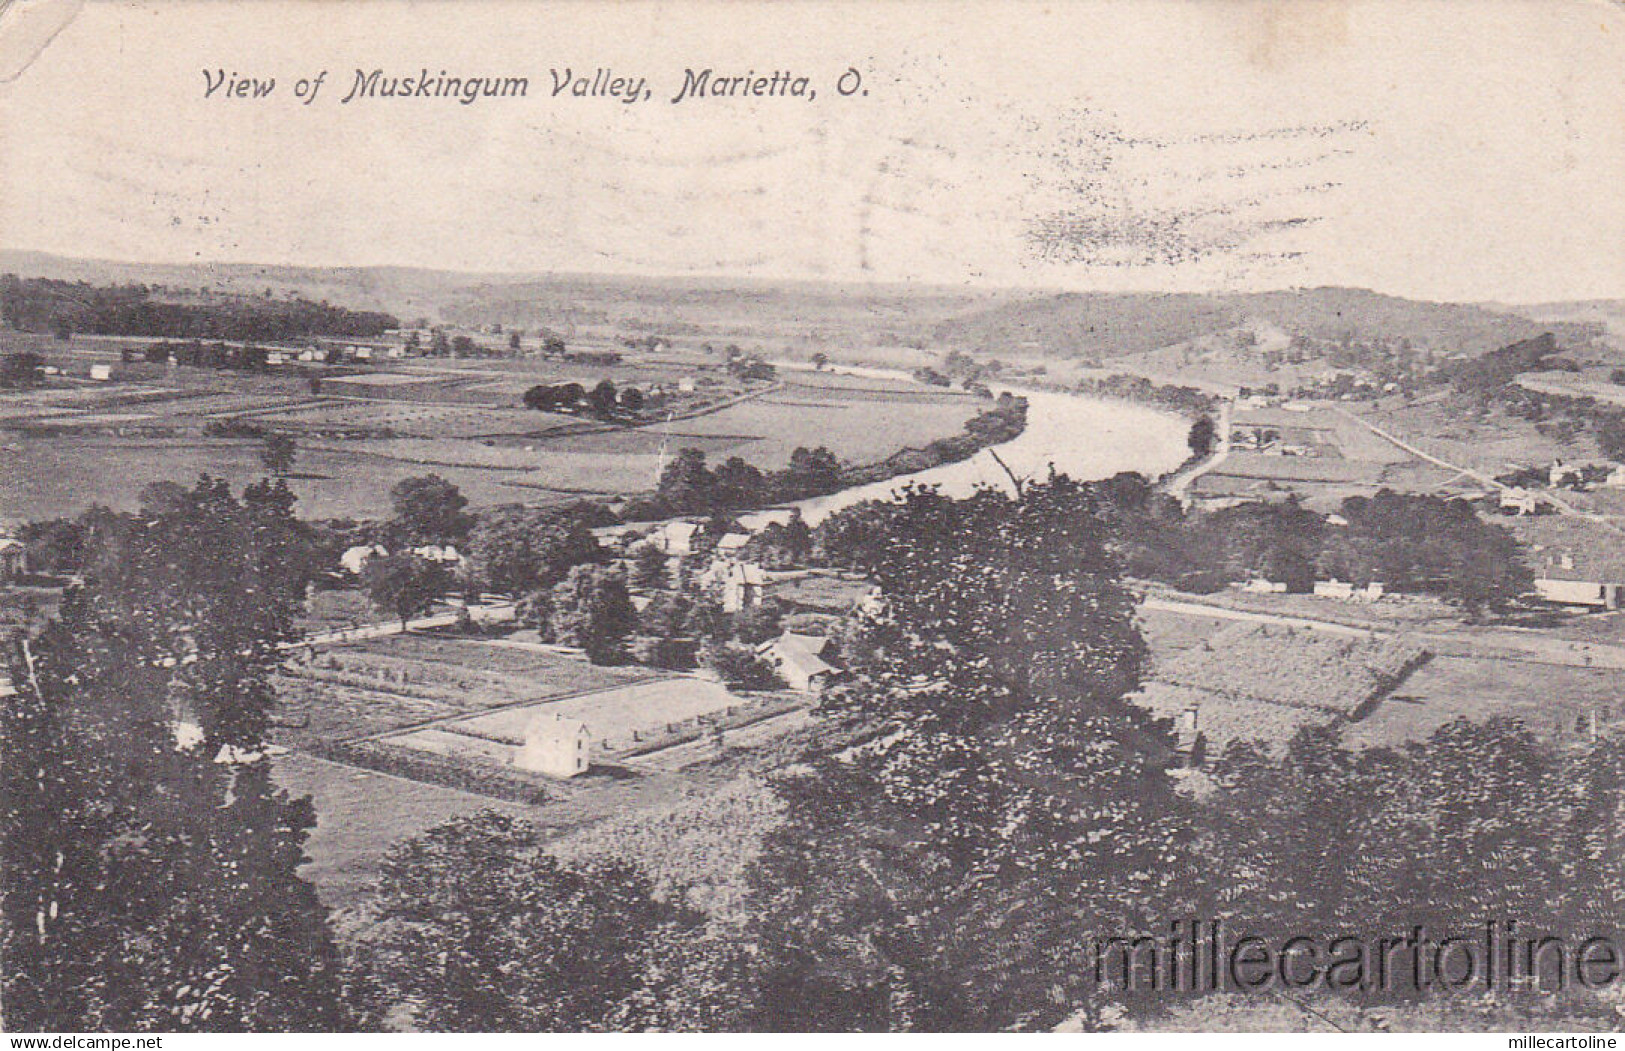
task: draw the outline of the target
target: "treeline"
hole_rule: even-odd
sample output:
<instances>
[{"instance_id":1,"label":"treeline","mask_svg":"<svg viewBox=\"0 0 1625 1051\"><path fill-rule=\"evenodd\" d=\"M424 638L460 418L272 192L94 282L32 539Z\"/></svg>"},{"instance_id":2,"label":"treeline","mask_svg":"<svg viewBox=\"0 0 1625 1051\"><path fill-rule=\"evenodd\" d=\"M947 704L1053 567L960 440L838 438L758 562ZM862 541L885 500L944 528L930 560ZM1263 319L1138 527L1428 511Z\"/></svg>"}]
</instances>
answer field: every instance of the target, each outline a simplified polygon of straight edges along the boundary
<instances>
[{"instance_id":1,"label":"treeline","mask_svg":"<svg viewBox=\"0 0 1625 1051\"><path fill-rule=\"evenodd\" d=\"M1204 591L1257 578L1284 583L1290 592L1308 592L1316 580L1338 579L1359 586L1380 582L1388 592L1432 594L1458 605L1474 616L1504 609L1531 590L1533 579L1514 535L1485 518L1467 501L1383 490L1371 497L1354 496L1342 501L1337 518L1310 511L1292 498L1277 503L1253 502L1207 512L1185 513L1175 502L1155 492L1138 476L1126 475L1102 484L1103 512L1113 519L1128 573L1190 590Z\"/></svg>"},{"instance_id":2,"label":"treeline","mask_svg":"<svg viewBox=\"0 0 1625 1051\"><path fill-rule=\"evenodd\" d=\"M1159 384L1141 376L1119 373L1101 378L1085 378L1079 382L1076 389L1081 394L1119 399L1171 410L1187 416L1198 417L1216 411L1218 400L1214 395L1193 387L1169 384Z\"/></svg>"},{"instance_id":3,"label":"treeline","mask_svg":"<svg viewBox=\"0 0 1625 1051\"><path fill-rule=\"evenodd\" d=\"M535 385L525 392L521 400L527 408L547 412L561 413L584 412L602 419L611 419L621 415L633 415L647 407L653 407L662 401L659 396L645 394L643 390L634 386L617 387L612 380L604 379L589 390L579 383L569 382Z\"/></svg>"},{"instance_id":4,"label":"treeline","mask_svg":"<svg viewBox=\"0 0 1625 1051\"><path fill-rule=\"evenodd\" d=\"M1573 360L1560 357L1556 337L1549 332L1537 337L1509 345L1477 357L1445 362L1440 369L1440 377L1464 393L1486 396L1493 396L1512 383L1520 373L1546 370L1579 371Z\"/></svg>"},{"instance_id":5,"label":"treeline","mask_svg":"<svg viewBox=\"0 0 1625 1051\"><path fill-rule=\"evenodd\" d=\"M287 341L313 337L370 338L400 326L397 318L381 312L357 311L298 298L280 299L199 292L200 303L163 301L145 284L101 286L50 279L21 278L8 274L0 277L0 321L14 329L35 332L53 332L62 337L74 332L105 335L248 341Z\"/></svg>"},{"instance_id":6,"label":"treeline","mask_svg":"<svg viewBox=\"0 0 1625 1051\"><path fill-rule=\"evenodd\" d=\"M736 455L711 468L702 449L684 448L661 474L655 495L630 502L621 514L626 521L652 520L685 514L707 515L757 508L829 494L840 490L967 459L981 449L1011 440L1025 430L1027 409L1026 399L1003 392L994 407L968 420L961 435L936 440L919 449L906 449L874 464L847 467L827 448L796 448L786 469L765 472Z\"/></svg>"},{"instance_id":7,"label":"treeline","mask_svg":"<svg viewBox=\"0 0 1625 1051\"><path fill-rule=\"evenodd\" d=\"M1335 518L1308 509L1293 497L1279 502L1251 502L1211 511L1189 511L1137 474L1125 473L1091 485L1096 512L1112 524L1112 548L1129 575L1201 594L1258 578L1283 583L1289 592L1310 592L1314 581L1334 578L1360 587L1379 582L1388 592L1436 595L1476 615L1503 610L1533 587L1518 541L1508 530L1484 518L1466 501L1382 490L1373 496L1346 498ZM893 505L871 501L835 513L814 529L815 553L827 564L857 568L868 556L864 553L892 528Z\"/></svg>"}]
</instances>

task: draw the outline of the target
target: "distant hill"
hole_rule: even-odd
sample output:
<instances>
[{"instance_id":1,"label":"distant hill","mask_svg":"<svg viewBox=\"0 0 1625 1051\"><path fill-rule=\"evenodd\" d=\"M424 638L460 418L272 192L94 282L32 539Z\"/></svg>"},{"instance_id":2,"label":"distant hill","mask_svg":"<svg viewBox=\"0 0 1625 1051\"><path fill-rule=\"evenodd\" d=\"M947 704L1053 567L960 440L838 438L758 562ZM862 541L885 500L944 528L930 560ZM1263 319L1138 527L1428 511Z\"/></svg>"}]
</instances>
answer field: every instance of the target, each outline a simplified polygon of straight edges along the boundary
<instances>
[{"instance_id":1,"label":"distant hill","mask_svg":"<svg viewBox=\"0 0 1625 1051\"><path fill-rule=\"evenodd\" d=\"M1005 347L1101 360L1158 349L1217 331L1270 324L1289 334L1320 340L1407 339L1419 347L1476 355L1553 330L1564 343L1584 343L1598 335L1598 327L1554 317L1549 322L1469 304L1445 304L1410 300L1359 289L1317 288L1261 293L1219 295L1059 294L1028 302L1008 304L956 318L939 325L934 335L944 344L969 349Z\"/></svg>"},{"instance_id":2,"label":"distant hill","mask_svg":"<svg viewBox=\"0 0 1625 1051\"><path fill-rule=\"evenodd\" d=\"M1610 342L1616 349L1625 350L1625 299L1593 300L1525 305L1491 305L1491 309L1528 318L1542 324L1600 325L1606 329Z\"/></svg>"},{"instance_id":3,"label":"distant hill","mask_svg":"<svg viewBox=\"0 0 1625 1051\"><path fill-rule=\"evenodd\" d=\"M324 268L246 264L149 264L68 258L44 253L0 249L0 272L97 284L138 283L253 295L294 293L313 300L326 300L355 309L388 311L410 324L419 319L465 325L500 323L514 328L568 330L578 326L678 336L703 331L708 338L802 340L810 344L871 343L924 344L942 320L1039 293L976 289L721 278L656 278L618 275L473 273L396 267Z\"/></svg>"},{"instance_id":4,"label":"distant hill","mask_svg":"<svg viewBox=\"0 0 1625 1051\"><path fill-rule=\"evenodd\" d=\"M1247 294L1084 293L720 278L665 278L572 274L483 274L398 267L322 268L241 264L143 264L74 259L35 252L0 250L0 272L102 284L132 282L257 295L293 293L355 309L387 311L409 325L421 318L467 325L497 323L520 328L657 334L825 346L890 345L1099 360L1156 350L1226 330L1266 327L1319 340L1408 339L1418 347L1476 355L1552 331L1566 348L1625 331L1625 300L1515 307L1421 302L1359 289L1319 288Z\"/></svg>"},{"instance_id":5,"label":"distant hill","mask_svg":"<svg viewBox=\"0 0 1625 1051\"><path fill-rule=\"evenodd\" d=\"M1062 293L1029 301L1010 303L957 317L938 325L933 334L939 344L974 351L1042 354L1099 359L1147 351L1192 339L1205 333L1237 327L1244 320L1222 298L1191 294Z\"/></svg>"}]
</instances>

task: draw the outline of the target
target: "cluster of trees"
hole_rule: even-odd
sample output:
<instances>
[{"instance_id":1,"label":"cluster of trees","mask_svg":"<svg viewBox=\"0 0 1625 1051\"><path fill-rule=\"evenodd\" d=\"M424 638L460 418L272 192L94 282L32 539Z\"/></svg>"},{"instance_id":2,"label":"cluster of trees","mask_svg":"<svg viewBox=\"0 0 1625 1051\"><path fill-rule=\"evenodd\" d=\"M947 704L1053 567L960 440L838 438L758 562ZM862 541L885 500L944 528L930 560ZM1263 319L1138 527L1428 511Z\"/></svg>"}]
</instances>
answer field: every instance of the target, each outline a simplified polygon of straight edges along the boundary
<instances>
[{"instance_id":1,"label":"cluster of trees","mask_svg":"<svg viewBox=\"0 0 1625 1051\"><path fill-rule=\"evenodd\" d=\"M37 353L25 351L0 354L0 388L9 389L25 389L35 387L44 381L44 359Z\"/></svg>"},{"instance_id":2,"label":"cluster of trees","mask_svg":"<svg viewBox=\"0 0 1625 1051\"><path fill-rule=\"evenodd\" d=\"M1529 591L1533 581L1516 538L1504 528L1482 517L1468 501L1383 490L1372 497L1348 497L1338 511L1347 524L1335 524L1291 498L1277 502L1252 502L1209 512L1187 513L1137 475L1121 475L1098 485L1104 513L1114 521L1119 549L1131 574L1195 590L1211 590L1228 583L1260 578L1286 583L1289 591L1308 591L1315 580L1335 578L1360 586L1377 581L1390 591L1438 595L1476 616L1503 609Z\"/></svg>"},{"instance_id":3,"label":"cluster of trees","mask_svg":"<svg viewBox=\"0 0 1625 1051\"><path fill-rule=\"evenodd\" d=\"M650 580L656 572L661 578L641 613L633 606L631 585L622 569L589 561L574 566L555 584L538 587L526 595L521 604L521 619L547 641L581 647L593 663L618 664L633 659L652 666L684 670L703 665L719 673L726 683L745 689L768 689L783 685L775 672L755 656L755 645L779 635L786 613L779 603L769 599L729 615L715 596L696 588L667 588L665 557L656 551L660 563L635 561L632 576Z\"/></svg>"},{"instance_id":4,"label":"cluster of trees","mask_svg":"<svg viewBox=\"0 0 1625 1051\"><path fill-rule=\"evenodd\" d=\"M1554 334L1546 333L1537 337L1517 342L1474 358L1463 358L1446 362L1441 368L1441 377L1461 392L1485 398L1493 397L1506 387L1512 384L1520 373L1545 370L1574 370L1578 367L1569 359L1559 357L1559 349Z\"/></svg>"},{"instance_id":5,"label":"cluster of trees","mask_svg":"<svg viewBox=\"0 0 1625 1051\"><path fill-rule=\"evenodd\" d=\"M1335 578L1360 586L1379 581L1391 592L1433 594L1456 603L1473 615L1503 610L1533 587L1517 538L1464 501L1384 490L1372 497L1350 497L1339 508L1346 525L1335 525L1293 498L1275 502L1252 502L1207 512L1188 512L1137 474L1126 473L1090 486L1098 513L1112 522L1112 547L1130 575L1196 591L1212 591L1227 584L1262 578L1285 583L1289 591L1308 592L1316 580ZM812 531L813 559L827 565L860 568L870 547L883 541L896 513L894 505L870 500L833 514Z\"/></svg>"},{"instance_id":6,"label":"cluster of trees","mask_svg":"<svg viewBox=\"0 0 1625 1051\"><path fill-rule=\"evenodd\" d=\"M713 468L708 466L704 451L686 447L663 469L655 497L652 517L662 517L666 514L714 514L824 494L842 487L842 465L831 451L822 446L812 449L797 446L784 470L764 472L736 455Z\"/></svg>"},{"instance_id":7,"label":"cluster of trees","mask_svg":"<svg viewBox=\"0 0 1625 1051\"><path fill-rule=\"evenodd\" d=\"M17 330L65 334L70 331L94 334L245 341L284 341L316 336L368 338L400 326L397 319L385 313L350 310L323 302L218 293L188 293L186 302L166 300L144 284L97 286L84 282L23 278L8 274L0 277L0 321Z\"/></svg>"},{"instance_id":8,"label":"cluster of trees","mask_svg":"<svg viewBox=\"0 0 1625 1051\"><path fill-rule=\"evenodd\" d=\"M1005 442L1020 434L1026 423L1027 402L1006 392L993 407L967 421L963 434L930 442L923 450L905 450L881 462L863 467L845 467L827 447L795 449L785 470L765 472L735 455L714 468L708 466L704 450L685 447L663 471L654 496L630 503L622 515L629 520L661 518L679 514L713 515L824 495L840 489L969 458L979 449Z\"/></svg>"},{"instance_id":9,"label":"cluster of trees","mask_svg":"<svg viewBox=\"0 0 1625 1051\"><path fill-rule=\"evenodd\" d=\"M629 657L628 642L640 623L624 575L608 566L582 564L570 569L563 579L549 588L538 588L525 597L521 612L524 621L536 627L541 638L560 644L580 647L594 664L616 664L625 662Z\"/></svg>"},{"instance_id":10,"label":"cluster of trees","mask_svg":"<svg viewBox=\"0 0 1625 1051\"><path fill-rule=\"evenodd\" d=\"M748 381L773 382L777 377L777 370L772 364L755 357L734 356L730 354L727 365L728 373L738 379Z\"/></svg>"},{"instance_id":11,"label":"cluster of trees","mask_svg":"<svg viewBox=\"0 0 1625 1051\"><path fill-rule=\"evenodd\" d=\"M154 343L139 351L126 347L122 353L124 361L139 360L159 364L171 362L189 367L251 371L263 370L267 367L271 349L253 344L236 346L221 342L207 343L199 339L181 341L167 341ZM344 354L335 348L321 351L321 361L336 362L344 359Z\"/></svg>"},{"instance_id":12,"label":"cluster of trees","mask_svg":"<svg viewBox=\"0 0 1625 1051\"><path fill-rule=\"evenodd\" d=\"M634 414L646 407L647 397L640 388L629 386L618 389L611 379L604 379L589 390L574 382L532 386L523 395L523 403L527 408L549 412L572 412L583 411L595 416L606 419L625 414Z\"/></svg>"},{"instance_id":13,"label":"cluster of trees","mask_svg":"<svg viewBox=\"0 0 1625 1051\"><path fill-rule=\"evenodd\" d=\"M1164 408L1195 417L1203 416L1216 411L1217 399L1211 394L1199 389L1180 385L1156 383L1142 376L1118 373L1101 378L1087 378L1080 381L1076 389L1081 393L1130 401Z\"/></svg>"},{"instance_id":14,"label":"cluster of trees","mask_svg":"<svg viewBox=\"0 0 1625 1051\"><path fill-rule=\"evenodd\" d=\"M0 731L6 762L0 766L0 843L6 860L0 904L6 1025L9 1030L177 1031L332 1030L352 1024L344 1002L341 959L314 888L296 874L315 815L308 799L293 800L273 784L264 751L272 703L271 673L304 591L300 559L286 557L301 539L290 496L278 483L250 486L238 500L223 483L205 478L168 508L124 516L98 511L82 523L84 583L65 594L57 619L7 654L17 693L6 700ZM201 726L201 742L185 746L174 730L183 717Z\"/></svg>"}]
</instances>

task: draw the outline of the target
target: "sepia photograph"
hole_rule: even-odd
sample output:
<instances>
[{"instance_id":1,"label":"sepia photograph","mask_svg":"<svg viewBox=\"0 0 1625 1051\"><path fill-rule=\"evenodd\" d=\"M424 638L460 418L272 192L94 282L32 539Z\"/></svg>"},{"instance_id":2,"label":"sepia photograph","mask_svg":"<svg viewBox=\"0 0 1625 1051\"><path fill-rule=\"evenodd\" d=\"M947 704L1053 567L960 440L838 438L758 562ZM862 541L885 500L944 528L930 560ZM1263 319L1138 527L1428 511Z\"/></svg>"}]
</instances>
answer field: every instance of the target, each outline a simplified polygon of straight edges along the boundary
<instances>
[{"instance_id":1,"label":"sepia photograph","mask_svg":"<svg viewBox=\"0 0 1625 1051\"><path fill-rule=\"evenodd\" d=\"M0 1030L9 1050L240 1046L249 1034L1042 1033L1214 1040L1213 1034L1474 1034L1510 1048L1614 1048L1625 1023L1625 2L1597 0L7 0L0 2Z\"/></svg>"}]
</instances>

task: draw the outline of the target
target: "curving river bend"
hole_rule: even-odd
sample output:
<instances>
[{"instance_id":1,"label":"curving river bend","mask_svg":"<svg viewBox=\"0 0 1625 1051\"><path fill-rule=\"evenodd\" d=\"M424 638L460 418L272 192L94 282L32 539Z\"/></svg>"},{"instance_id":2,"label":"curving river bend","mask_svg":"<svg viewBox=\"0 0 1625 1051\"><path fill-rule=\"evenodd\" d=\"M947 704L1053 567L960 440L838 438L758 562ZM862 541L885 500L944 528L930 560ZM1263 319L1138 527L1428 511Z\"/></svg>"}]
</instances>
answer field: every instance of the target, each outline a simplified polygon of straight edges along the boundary
<instances>
[{"instance_id":1,"label":"curving river bend","mask_svg":"<svg viewBox=\"0 0 1625 1051\"><path fill-rule=\"evenodd\" d=\"M1145 406L1077 395L1012 387L994 387L995 393L1005 390L1028 399L1027 426L1021 435L993 448L1016 475L1022 479L1046 477L1051 467L1078 480L1099 480L1124 471L1135 471L1154 479L1178 468L1191 455L1187 442L1189 422L1179 415ZM1010 489L1009 477L985 448L969 459L801 501L777 510L741 514L738 519L747 529L756 530L769 521L782 518L789 507L798 508L809 527L831 514L867 499L889 499L907 484L937 485L947 496L964 497L983 484ZM906 373L885 369L839 366L841 373L893 380L910 380ZM781 369L807 369L803 362L774 362Z\"/></svg>"}]
</instances>

